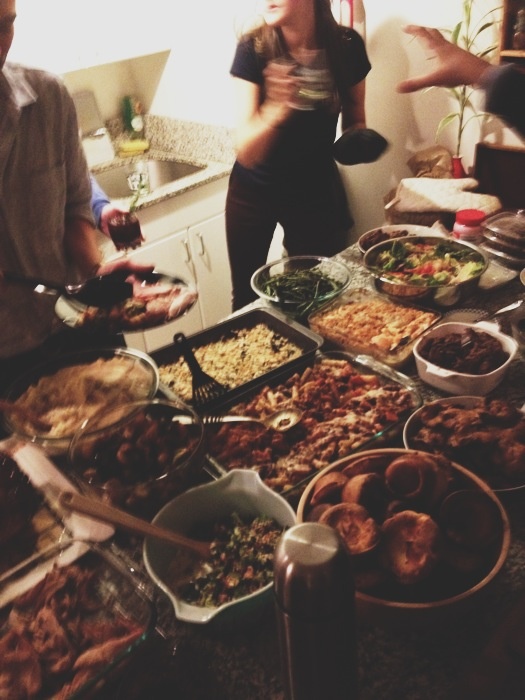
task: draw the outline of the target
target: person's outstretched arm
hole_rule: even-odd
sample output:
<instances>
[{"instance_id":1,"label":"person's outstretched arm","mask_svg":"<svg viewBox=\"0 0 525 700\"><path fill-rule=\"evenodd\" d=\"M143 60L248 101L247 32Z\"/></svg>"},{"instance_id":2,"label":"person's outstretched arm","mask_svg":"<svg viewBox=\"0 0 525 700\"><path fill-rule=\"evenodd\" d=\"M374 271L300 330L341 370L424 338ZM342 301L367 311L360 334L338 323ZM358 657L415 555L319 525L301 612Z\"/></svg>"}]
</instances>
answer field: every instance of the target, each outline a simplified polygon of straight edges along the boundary
<instances>
[{"instance_id":1,"label":"person's outstretched arm","mask_svg":"<svg viewBox=\"0 0 525 700\"><path fill-rule=\"evenodd\" d=\"M485 109L505 120L511 126L518 130L521 135L525 135L525 73L517 66L513 64L494 66L484 59L474 55L449 41L436 29L409 24L404 31L420 40L430 59L434 60L433 69L425 75L409 78L400 82L397 86L397 92L408 93L432 86L451 87L462 85L471 85L482 88L486 95Z\"/></svg>"}]
</instances>

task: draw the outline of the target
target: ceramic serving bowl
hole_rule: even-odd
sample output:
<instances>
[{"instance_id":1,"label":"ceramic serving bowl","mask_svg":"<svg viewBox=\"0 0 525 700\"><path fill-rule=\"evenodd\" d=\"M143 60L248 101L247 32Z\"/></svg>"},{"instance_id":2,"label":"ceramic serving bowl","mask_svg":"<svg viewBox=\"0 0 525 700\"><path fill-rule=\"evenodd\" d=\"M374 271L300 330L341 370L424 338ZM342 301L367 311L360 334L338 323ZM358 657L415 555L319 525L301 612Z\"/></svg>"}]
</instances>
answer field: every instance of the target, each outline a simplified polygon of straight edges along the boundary
<instances>
[{"instance_id":1,"label":"ceramic serving bowl","mask_svg":"<svg viewBox=\"0 0 525 700\"><path fill-rule=\"evenodd\" d=\"M50 455L61 455L66 454L73 436L84 420L100 410L115 404L152 398L158 389L159 381L157 365L147 354L137 350L119 347L87 350L61 356L43 363L14 380L3 397L21 407L28 407L36 417L49 423L49 430L38 429L27 420L22 419L20 415L6 411L3 416L7 431L40 447Z\"/></svg>"},{"instance_id":2,"label":"ceramic serving bowl","mask_svg":"<svg viewBox=\"0 0 525 700\"><path fill-rule=\"evenodd\" d=\"M284 313L294 318L304 318L324 304L334 299L349 287L351 276L350 270L344 263L331 258L316 256L293 256L283 258L265 265L254 272L251 278L251 287L261 299L270 305L279 309Z\"/></svg>"},{"instance_id":3,"label":"ceramic serving bowl","mask_svg":"<svg viewBox=\"0 0 525 700\"><path fill-rule=\"evenodd\" d=\"M430 304L440 307L453 307L477 289L482 275L488 267L489 259L486 253L478 247L469 243L438 235L416 235L389 240L376 244L365 253L363 262L368 271L373 275L377 289L383 293L399 300L411 301L426 305ZM434 267L442 266L444 261L450 258L458 261L461 271L450 281L440 280L441 275L432 274L422 269L416 280L414 276L413 261L405 269L404 262L414 249L418 252L418 260L423 260L428 265L434 263Z\"/></svg>"},{"instance_id":4,"label":"ceramic serving bowl","mask_svg":"<svg viewBox=\"0 0 525 700\"><path fill-rule=\"evenodd\" d=\"M481 322L476 324L457 322L450 322L436 325L417 341L413 349L413 353L418 373L421 379L426 383L440 390L453 395L471 395L484 396L497 387L504 378L506 373L518 350L518 344L515 339L499 331L494 324ZM487 334L496 341L496 346L500 348L501 360L499 364L490 371L477 374L462 372L439 365L437 361L431 361L425 351L429 343L436 342L446 344L445 353L450 358L451 338L465 338L457 345L458 355L463 356L469 352L469 334L471 332ZM494 357L495 353L489 353Z\"/></svg>"},{"instance_id":5,"label":"ceramic serving bowl","mask_svg":"<svg viewBox=\"0 0 525 700\"><path fill-rule=\"evenodd\" d=\"M284 529L296 523L295 512L286 500L264 484L256 472L248 470L233 470L214 482L192 488L169 502L153 519L153 523L187 535L192 533L201 526L235 513L242 518L252 518L265 515L273 519ZM186 622L198 624L205 624L222 629L240 627L253 621L264 609L271 598L272 582L250 594L215 607L199 606L185 602L176 591L176 581L178 574L173 565L175 551L169 544L147 537L144 543L143 555L146 568L153 581L165 592L173 605L176 617Z\"/></svg>"},{"instance_id":6,"label":"ceramic serving bowl","mask_svg":"<svg viewBox=\"0 0 525 700\"><path fill-rule=\"evenodd\" d=\"M364 622L392 626L439 624L451 621L459 613L471 608L488 589L505 562L510 547L510 527L507 515L498 498L485 482L458 464L423 452L398 448L386 448L361 452L335 462L317 474L303 492L297 511L298 522L314 521L325 522L338 530L354 564L357 611Z\"/></svg>"},{"instance_id":7,"label":"ceramic serving bowl","mask_svg":"<svg viewBox=\"0 0 525 700\"><path fill-rule=\"evenodd\" d=\"M204 425L195 411L174 396L172 400L154 399L117 405L99 412L85 421L73 437L68 453L68 461L74 477L82 490L92 492L97 496L117 507L144 518L151 519L165 503L196 482L204 450Z\"/></svg>"}]
</instances>

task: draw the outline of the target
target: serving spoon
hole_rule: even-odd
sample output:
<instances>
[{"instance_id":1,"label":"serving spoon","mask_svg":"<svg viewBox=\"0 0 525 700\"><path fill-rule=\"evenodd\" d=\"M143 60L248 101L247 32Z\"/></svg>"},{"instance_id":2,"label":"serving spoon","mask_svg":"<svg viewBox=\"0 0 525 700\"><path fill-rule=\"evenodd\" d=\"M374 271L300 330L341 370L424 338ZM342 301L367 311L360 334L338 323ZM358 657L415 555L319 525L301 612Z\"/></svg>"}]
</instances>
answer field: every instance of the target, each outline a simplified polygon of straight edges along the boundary
<instances>
[{"instance_id":1,"label":"serving spoon","mask_svg":"<svg viewBox=\"0 0 525 700\"><path fill-rule=\"evenodd\" d=\"M71 511L79 513L134 533L153 537L169 543L192 551L202 558L209 557L211 543L190 538L171 530L153 524L94 498L89 497L70 491L61 491L55 494L60 507L67 511Z\"/></svg>"},{"instance_id":2,"label":"serving spoon","mask_svg":"<svg viewBox=\"0 0 525 700\"><path fill-rule=\"evenodd\" d=\"M111 307L133 296L133 285L123 279L121 273L116 274L112 273L91 278L81 283L61 285L46 280L8 271L2 271L3 278L9 282L18 283L31 287L35 293L56 295L60 294L89 306L105 308Z\"/></svg>"},{"instance_id":3,"label":"serving spoon","mask_svg":"<svg viewBox=\"0 0 525 700\"><path fill-rule=\"evenodd\" d=\"M235 422L249 422L261 424L266 428L275 430L281 432L286 432L296 425L303 418L303 412L296 408L289 408L276 411L265 417L259 417L239 415L206 415L202 416L202 420L205 425L210 425Z\"/></svg>"}]
</instances>

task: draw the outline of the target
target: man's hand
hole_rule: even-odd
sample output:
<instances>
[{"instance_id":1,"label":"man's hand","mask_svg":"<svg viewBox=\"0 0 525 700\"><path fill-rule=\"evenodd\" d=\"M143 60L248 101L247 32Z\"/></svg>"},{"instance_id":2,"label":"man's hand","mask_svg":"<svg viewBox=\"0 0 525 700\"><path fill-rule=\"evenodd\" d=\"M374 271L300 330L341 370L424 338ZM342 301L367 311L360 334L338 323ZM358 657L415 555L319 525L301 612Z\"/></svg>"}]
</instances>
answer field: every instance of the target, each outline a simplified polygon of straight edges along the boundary
<instances>
[{"instance_id":1,"label":"man's hand","mask_svg":"<svg viewBox=\"0 0 525 700\"><path fill-rule=\"evenodd\" d=\"M413 25L409 25L402 30L418 39L419 39L428 55L428 59L434 61L434 70L425 75L407 79L399 83L396 88L398 92L407 93L433 86L452 87L460 85L472 85L479 82L482 73L490 67L490 63L472 54L447 40L437 29Z\"/></svg>"}]
</instances>

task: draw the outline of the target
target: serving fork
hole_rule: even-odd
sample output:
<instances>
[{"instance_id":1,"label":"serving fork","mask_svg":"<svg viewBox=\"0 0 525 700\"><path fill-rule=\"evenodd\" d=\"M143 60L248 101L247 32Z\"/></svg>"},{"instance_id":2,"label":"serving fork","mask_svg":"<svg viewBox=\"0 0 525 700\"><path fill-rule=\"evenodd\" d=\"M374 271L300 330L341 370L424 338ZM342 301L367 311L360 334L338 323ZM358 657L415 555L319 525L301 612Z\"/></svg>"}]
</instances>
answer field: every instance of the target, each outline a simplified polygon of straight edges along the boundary
<instances>
[{"instance_id":1,"label":"serving fork","mask_svg":"<svg viewBox=\"0 0 525 700\"><path fill-rule=\"evenodd\" d=\"M195 407L201 407L208 404L224 395L228 390L228 388L209 375L203 370L195 356L186 336L181 332L174 334L174 342L181 352L190 369L192 377L192 402Z\"/></svg>"}]
</instances>

